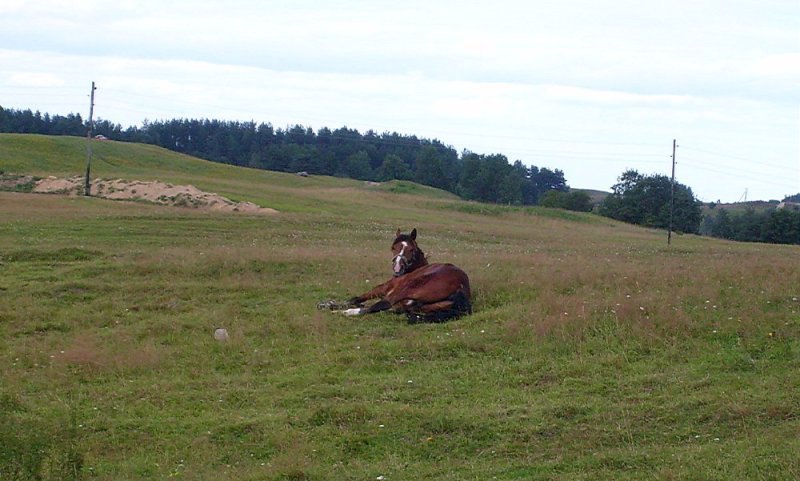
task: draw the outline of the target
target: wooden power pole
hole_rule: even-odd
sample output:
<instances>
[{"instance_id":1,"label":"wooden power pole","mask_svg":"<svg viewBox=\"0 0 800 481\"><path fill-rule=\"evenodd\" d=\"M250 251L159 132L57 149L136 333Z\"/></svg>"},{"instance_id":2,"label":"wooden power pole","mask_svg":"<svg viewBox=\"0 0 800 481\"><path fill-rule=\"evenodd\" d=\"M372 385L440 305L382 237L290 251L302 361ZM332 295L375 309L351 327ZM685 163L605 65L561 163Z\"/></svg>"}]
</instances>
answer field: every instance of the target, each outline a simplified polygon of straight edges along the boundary
<instances>
[{"instance_id":1,"label":"wooden power pole","mask_svg":"<svg viewBox=\"0 0 800 481\"><path fill-rule=\"evenodd\" d=\"M668 236L668 247L671 243L671 236L673 229L674 206L675 186L675 182L676 146L676 139L673 139L672 166L671 188L670 209L669 227Z\"/></svg>"},{"instance_id":2,"label":"wooden power pole","mask_svg":"<svg viewBox=\"0 0 800 481\"><path fill-rule=\"evenodd\" d=\"M85 185L84 196L90 196L90 175L92 155L92 149L91 145L93 126L94 93L96 89L95 82L92 81L90 100L90 106L87 136L87 161L85 177Z\"/></svg>"}]
</instances>

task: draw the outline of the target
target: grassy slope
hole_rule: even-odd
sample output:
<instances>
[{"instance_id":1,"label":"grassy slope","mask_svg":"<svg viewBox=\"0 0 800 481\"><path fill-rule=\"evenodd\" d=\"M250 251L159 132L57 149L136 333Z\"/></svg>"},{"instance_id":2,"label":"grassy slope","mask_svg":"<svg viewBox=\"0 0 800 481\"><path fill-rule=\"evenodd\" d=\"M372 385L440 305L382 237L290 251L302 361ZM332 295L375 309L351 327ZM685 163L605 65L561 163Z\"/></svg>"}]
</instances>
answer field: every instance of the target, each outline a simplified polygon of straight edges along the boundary
<instances>
[{"instance_id":1,"label":"grassy slope","mask_svg":"<svg viewBox=\"0 0 800 481\"><path fill-rule=\"evenodd\" d=\"M90 199L0 193L0 442L4 454L44 452L49 462L82 455L84 477L95 479L153 479L180 475L190 479L599 479L796 479L800 473L800 398L795 394L800 378L800 276L798 247L737 244L681 235L666 249L663 234L586 215L539 209L512 209L370 189L351 181L239 170L178 157L148 147L111 144L97 175L186 182L260 202L276 200L285 213L276 217L249 217ZM434 260L456 262L471 274L476 314L447 324L410 326L391 314L356 320L314 310L318 299L349 297L387 278L389 242L396 227L419 227L421 244ZM64 176L83 163L76 139L0 137L0 170ZM231 331L231 341L220 345L210 335L220 325Z\"/></svg>"},{"instance_id":2,"label":"grassy slope","mask_svg":"<svg viewBox=\"0 0 800 481\"><path fill-rule=\"evenodd\" d=\"M141 180L157 180L178 184L192 184L204 190L219 193L237 201L246 200L283 211L325 210L331 212L347 211L350 198L342 203L340 195L333 198L327 194L331 189L348 191L352 197L359 197L364 189L390 192L407 190L414 194L446 199L455 199L451 194L417 184L392 182L375 187L353 180L313 176L305 178L290 174L242 168L207 161L172 152L155 146L106 141L92 143L93 156L91 172L93 178L121 178ZM20 174L65 176L83 175L86 168L86 140L78 137L11 134L0 134L0 170Z\"/></svg>"}]
</instances>

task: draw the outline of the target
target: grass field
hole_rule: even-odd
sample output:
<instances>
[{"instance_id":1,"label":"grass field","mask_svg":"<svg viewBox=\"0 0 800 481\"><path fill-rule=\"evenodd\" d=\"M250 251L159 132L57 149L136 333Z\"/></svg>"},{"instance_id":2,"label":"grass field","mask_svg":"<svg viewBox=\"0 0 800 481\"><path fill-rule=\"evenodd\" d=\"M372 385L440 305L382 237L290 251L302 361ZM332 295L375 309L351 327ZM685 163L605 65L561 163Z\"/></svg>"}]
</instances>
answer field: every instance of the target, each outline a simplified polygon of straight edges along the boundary
<instances>
[{"instance_id":1,"label":"grass field","mask_svg":"<svg viewBox=\"0 0 800 481\"><path fill-rule=\"evenodd\" d=\"M282 211L277 216L247 216L97 199L0 192L0 479L383 480L763 480L800 479L800 247L738 243L677 235L668 249L665 233L632 227L592 215L533 208L510 208L469 203L415 184L368 185L343 179L297 176L230 167L181 156L154 147L104 142L95 144L94 172L98 176L185 183ZM411 325L392 313L354 319L315 309L318 300L350 298L387 279L391 271L389 245L397 228L418 228L420 245L433 261L455 262L471 275L475 314L445 324ZM85 160L85 140L73 138L0 135L0 170L44 176L81 174ZM217 342L212 335L219 326L230 331L229 342Z\"/></svg>"}]
</instances>

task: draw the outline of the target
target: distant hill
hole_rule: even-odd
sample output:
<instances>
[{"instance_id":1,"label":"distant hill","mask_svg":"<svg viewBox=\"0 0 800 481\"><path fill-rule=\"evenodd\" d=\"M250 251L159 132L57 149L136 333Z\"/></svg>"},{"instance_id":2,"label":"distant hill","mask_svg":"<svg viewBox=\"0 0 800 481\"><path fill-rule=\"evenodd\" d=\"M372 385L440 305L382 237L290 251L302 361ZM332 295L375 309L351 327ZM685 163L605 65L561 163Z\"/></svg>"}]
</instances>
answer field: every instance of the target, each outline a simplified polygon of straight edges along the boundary
<instances>
[{"instance_id":1,"label":"distant hill","mask_svg":"<svg viewBox=\"0 0 800 481\"><path fill-rule=\"evenodd\" d=\"M334 209L342 206L329 197L323 202L298 194L296 189L316 189L320 196L332 189L346 189L358 191L376 190L399 194L409 194L435 199L454 200L459 198L446 191L408 181L394 181L377 183L327 176L307 176L234 166L201 159L152 145L105 140L92 142L93 154L91 168L91 178L139 180L193 185L205 191L217 193L235 201L249 201L264 207L272 207L284 212ZM84 174L87 160L86 139L72 136L53 136L33 134L0 134L0 172L44 177L48 176L67 177Z\"/></svg>"},{"instance_id":2,"label":"distant hill","mask_svg":"<svg viewBox=\"0 0 800 481\"><path fill-rule=\"evenodd\" d=\"M704 213L712 212L716 209L725 209L730 213L743 212L749 209L759 212L773 210L777 207L778 203L777 201L746 201L748 202L725 203L704 203L702 207Z\"/></svg>"},{"instance_id":3,"label":"distant hill","mask_svg":"<svg viewBox=\"0 0 800 481\"><path fill-rule=\"evenodd\" d=\"M465 150L460 154L453 147L435 139L427 139L390 132L378 133L372 130L363 132L345 127L332 130L324 126L317 131L301 125L275 129L270 123L241 122L204 119L173 119L147 122L141 127L123 128L106 120L94 122L94 132L106 139L160 146L176 152L225 164L289 173L305 172L314 175L344 177L366 181L384 181L390 179L412 180L417 183L448 191L466 199L492 203L535 205L541 196L550 190L565 191L568 184L561 170L523 164L518 160L511 163L505 155L498 153L487 155ZM85 132L80 116L60 117L27 110L4 109L0 105L0 132L29 134L81 136Z\"/></svg>"},{"instance_id":4,"label":"distant hill","mask_svg":"<svg viewBox=\"0 0 800 481\"><path fill-rule=\"evenodd\" d=\"M570 188L570 192L583 192L587 194L590 198L593 205L599 205L611 192L590 189L586 189Z\"/></svg>"}]
</instances>

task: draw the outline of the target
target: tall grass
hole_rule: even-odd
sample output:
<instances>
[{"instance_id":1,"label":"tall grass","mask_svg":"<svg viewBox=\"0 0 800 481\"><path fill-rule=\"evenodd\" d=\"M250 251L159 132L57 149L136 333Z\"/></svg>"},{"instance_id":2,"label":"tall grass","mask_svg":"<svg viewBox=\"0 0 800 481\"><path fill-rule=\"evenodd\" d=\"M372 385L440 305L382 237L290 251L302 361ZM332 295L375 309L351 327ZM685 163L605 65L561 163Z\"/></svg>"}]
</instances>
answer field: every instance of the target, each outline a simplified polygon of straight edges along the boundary
<instances>
[{"instance_id":1,"label":"tall grass","mask_svg":"<svg viewBox=\"0 0 800 481\"><path fill-rule=\"evenodd\" d=\"M665 479L796 479L800 473L797 457L800 403L795 393L800 376L800 280L798 247L731 243L679 235L668 249L662 233L601 220L574 221L538 211L503 210L489 216L442 200L318 179L319 187L285 186L278 177L235 180L264 199L282 195L286 213L269 218L116 202L0 192L0 386L0 421L6 466L30 466L2 473L5 479L145 479L179 477L190 479ZM388 278L389 245L396 228L418 227L420 244L434 261L457 263L469 273L473 285L475 314L445 324L411 325L392 313L354 319L314 309L319 299L351 297ZM230 331L228 342L217 342L211 334L220 326Z\"/></svg>"}]
</instances>

